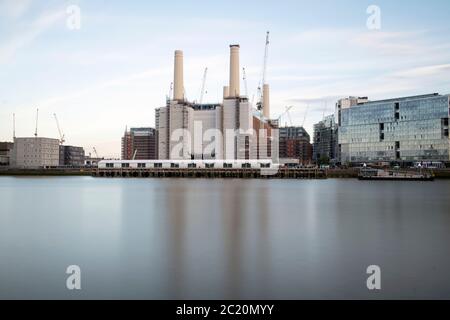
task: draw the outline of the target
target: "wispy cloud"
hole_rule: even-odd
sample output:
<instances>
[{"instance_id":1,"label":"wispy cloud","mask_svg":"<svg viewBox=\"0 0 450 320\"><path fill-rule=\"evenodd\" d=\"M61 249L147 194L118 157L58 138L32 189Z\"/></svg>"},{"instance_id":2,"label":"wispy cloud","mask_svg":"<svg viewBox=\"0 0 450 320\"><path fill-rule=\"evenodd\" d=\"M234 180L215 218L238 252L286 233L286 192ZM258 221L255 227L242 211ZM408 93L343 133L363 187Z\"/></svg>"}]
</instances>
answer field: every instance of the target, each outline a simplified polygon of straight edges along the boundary
<instances>
[{"instance_id":1,"label":"wispy cloud","mask_svg":"<svg viewBox=\"0 0 450 320\"><path fill-rule=\"evenodd\" d=\"M20 17L25 13L26 13L31 6L32 4L32 0L0 0L0 16L7 17L15 19Z\"/></svg>"},{"instance_id":2,"label":"wispy cloud","mask_svg":"<svg viewBox=\"0 0 450 320\"><path fill-rule=\"evenodd\" d=\"M450 64L441 64L439 65L435 65L418 67L400 71L396 72L392 74L392 77L403 78L426 77L441 75L449 76L450 68Z\"/></svg>"},{"instance_id":3,"label":"wispy cloud","mask_svg":"<svg viewBox=\"0 0 450 320\"><path fill-rule=\"evenodd\" d=\"M64 17L65 13L63 10L58 10L45 13L40 16L24 31L20 33L11 36L9 40L8 38L5 43L0 46L0 64L5 63L15 56L20 49L24 48L33 43L33 41L57 22Z\"/></svg>"}]
</instances>

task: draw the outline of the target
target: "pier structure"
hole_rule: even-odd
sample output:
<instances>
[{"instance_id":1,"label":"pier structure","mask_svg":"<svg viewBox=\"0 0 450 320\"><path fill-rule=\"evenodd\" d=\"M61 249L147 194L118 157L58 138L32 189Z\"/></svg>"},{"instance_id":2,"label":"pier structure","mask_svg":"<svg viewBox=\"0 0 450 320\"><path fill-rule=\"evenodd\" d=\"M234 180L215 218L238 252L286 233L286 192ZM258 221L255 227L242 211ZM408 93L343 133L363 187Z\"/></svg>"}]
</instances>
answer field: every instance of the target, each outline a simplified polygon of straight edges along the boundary
<instances>
[{"instance_id":1,"label":"pier structure","mask_svg":"<svg viewBox=\"0 0 450 320\"><path fill-rule=\"evenodd\" d=\"M309 169L299 168L261 169L255 168L233 168L229 169L215 168L208 168L204 169L194 168L150 168L146 169L132 168L120 168L112 169L96 168L92 170L92 176L110 178L116 177L123 178L250 178L273 179L327 179L327 171L324 169L313 168Z\"/></svg>"}]
</instances>

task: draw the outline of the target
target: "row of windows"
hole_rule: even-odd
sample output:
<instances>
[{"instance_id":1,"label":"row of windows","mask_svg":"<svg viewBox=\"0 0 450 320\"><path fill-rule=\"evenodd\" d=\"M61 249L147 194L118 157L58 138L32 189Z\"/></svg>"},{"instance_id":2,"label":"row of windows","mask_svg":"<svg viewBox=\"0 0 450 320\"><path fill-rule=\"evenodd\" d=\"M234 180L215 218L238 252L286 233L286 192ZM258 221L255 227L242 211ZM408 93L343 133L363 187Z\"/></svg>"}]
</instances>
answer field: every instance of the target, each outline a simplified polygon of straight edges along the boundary
<instances>
[{"instance_id":1,"label":"row of windows","mask_svg":"<svg viewBox=\"0 0 450 320\"><path fill-rule=\"evenodd\" d=\"M270 163L261 163L259 168L270 168ZM223 163L223 168L231 168L234 166L230 163ZM216 164L212 163L206 163L205 166L207 168L214 168ZM240 166L243 168L251 168L251 164L249 163L244 163ZM197 164L193 163L189 163L187 168L197 168ZM154 163L153 168L162 168L162 163ZM146 168L146 163L138 163L137 166L139 168ZM171 163L170 166L172 168L178 168L180 167L178 163ZM121 166L123 168L130 168L130 164L128 163L122 163ZM106 168L114 168L114 163L106 163Z\"/></svg>"}]
</instances>

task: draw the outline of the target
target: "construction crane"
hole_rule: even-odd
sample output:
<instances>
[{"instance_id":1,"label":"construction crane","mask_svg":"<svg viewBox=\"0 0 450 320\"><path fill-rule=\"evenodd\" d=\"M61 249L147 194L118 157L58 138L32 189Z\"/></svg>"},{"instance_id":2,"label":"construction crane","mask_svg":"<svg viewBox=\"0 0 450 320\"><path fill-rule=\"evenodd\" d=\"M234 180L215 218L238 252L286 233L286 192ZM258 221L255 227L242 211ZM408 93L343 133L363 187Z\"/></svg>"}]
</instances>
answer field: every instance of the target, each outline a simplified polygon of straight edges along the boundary
<instances>
[{"instance_id":1,"label":"construction crane","mask_svg":"<svg viewBox=\"0 0 450 320\"><path fill-rule=\"evenodd\" d=\"M291 116L289 110L294 106L289 106L291 107L285 107L286 109L286 113L288 117L290 124L290 126L293 126L293 124Z\"/></svg>"},{"instance_id":2,"label":"construction crane","mask_svg":"<svg viewBox=\"0 0 450 320\"><path fill-rule=\"evenodd\" d=\"M60 138L60 144L63 145L65 141L65 135L66 134L62 133L59 123L56 113L53 114L55 119L56 123Z\"/></svg>"},{"instance_id":3,"label":"construction crane","mask_svg":"<svg viewBox=\"0 0 450 320\"><path fill-rule=\"evenodd\" d=\"M258 93L258 99L257 106L258 110L262 110L264 108L263 103L263 87L265 83L266 85L266 74L268 57L269 39L269 32L268 30L266 34L265 49L264 58L262 74L262 78L259 86L257 91Z\"/></svg>"},{"instance_id":4,"label":"construction crane","mask_svg":"<svg viewBox=\"0 0 450 320\"><path fill-rule=\"evenodd\" d=\"M205 68L203 76L201 89L199 103L202 104L204 95L205 93L205 87L207 74L208 68Z\"/></svg>"},{"instance_id":5,"label":"construction crane","mask_svg":"<svg viewBox=\"0 0 450 320\"><path fill-rule=\"evenodd\" d=\"M245 96L249 97L248 96L248 89L247 80L245 67L242 68L243 74L243 79L245 91Z\"/></svg>"},{"instance_id":6,"label":"construction crane","mask_svg":"<svg viewBox=\"0 0 450 320\"><path fill-rule=\"evenodd\" d=\"M302 123L302 127L304 127L308 111L309 107L309 105L308 103L305 111L304 118Z\"/></svg>"},{"instance_id":7,"label":"construction crane","mask_svg":"<svg viewBox=\"0 0 450 320\"><path fill-rule=\"evenodd\" d=\"M38 123L39 113L39 109L37 109L36 116L36 121L35 130L35 134L34 134L36 138L38 135Z\"/></svg>"},{"instance_id":8,"label":"construction crane","mask_svg":"<svg viewBox=\"0 0 450 320\"><path fill-rule=\"evenodd\" d=\"M167 100L171 100L173 95L173 82L171 82L170 85L169 95Z\"/></svg>"},{"instance_id":9,"label":"construction crane","mask_svg":"<svg viewBox=\"0 0 450 320\"><path fill-rule=\"evenodd\" d=\"M278 118L277 121L279 122L281 119L285 114L289 114L289 111L295 106L290 106L286 107L285 113L284 111ZM290 116L289 117L290 119Z\"/></svg>"},{"instance_id":10,"label":"construction crane","mask_svg":"<svg viewBox=\"0 0 450 320\"><path fill-rule=\"evenodd\" d=\"M135 149L132 157L132 160L135 160L137 153L137 151L139 150Z\"/></svg>"},{"instance_id":11,"label":"construction crane","mask_svg":"<svg viewBox=\"0 0 450 320\"><path fill-rule=\"evenodd\" d=\"M16 133L15 126L15 113L13 113L13 139L17 138L16 137L16 135L15 131Z\"/></svg>"},{"instance_id":12,"label":"construction crane","mask_svg":"<svg viewBox=\"0 0 450 320\"><path fill-rule=\"evenodd\" d=\"M95 147L93 147L93 150L95 155L98 160L99 158L99 156Z\"/></svg>"}]
</instances>

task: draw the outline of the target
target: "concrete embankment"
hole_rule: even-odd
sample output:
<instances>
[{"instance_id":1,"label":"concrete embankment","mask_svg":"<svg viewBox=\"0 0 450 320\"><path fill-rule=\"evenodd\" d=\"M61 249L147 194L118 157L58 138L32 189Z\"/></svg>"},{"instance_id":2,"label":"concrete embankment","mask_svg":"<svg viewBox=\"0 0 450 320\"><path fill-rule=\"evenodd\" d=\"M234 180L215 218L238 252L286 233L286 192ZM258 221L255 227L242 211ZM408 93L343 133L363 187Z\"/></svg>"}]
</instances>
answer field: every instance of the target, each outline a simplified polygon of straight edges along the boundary
<instances>
[{"instance_id":1,"label":"concrete embankment","mask_svg":"<svg viewBox=\"0 0 450 320\"><path fill-rule=\"evenodd\" d=\"M15 169L12 168L8 169L0 169L0 176L92 176L92 169L88 168L78 169L57 168L47 169Z\"/></svg>"},{"instance_id":2,"label":"concrete embankment","mask_svg":"<svg viewBox=\"0 0 450 320\"><path fill-rule=\"evenodd\" d=\"M329 169L325 170L317 169L281 169L275 174L261 174L260 170L197 170L193 169L179 170L100 170L96 168L62 168L40 169L24 169L0 168L0 176L83 176L106 177L181 177L191 178L193 177L216 178L270 178L305 179L322 179L326 178L339 179L347 179L358 178L359 168L335 169ZM433 170L436 179L450 179L450 169L440 169L438 170Z\"/></svg>"}]
</instances>

